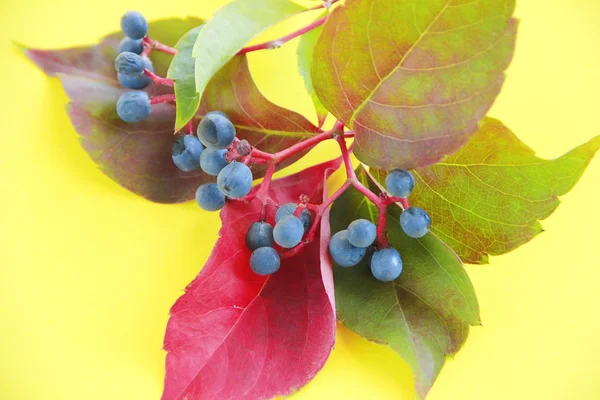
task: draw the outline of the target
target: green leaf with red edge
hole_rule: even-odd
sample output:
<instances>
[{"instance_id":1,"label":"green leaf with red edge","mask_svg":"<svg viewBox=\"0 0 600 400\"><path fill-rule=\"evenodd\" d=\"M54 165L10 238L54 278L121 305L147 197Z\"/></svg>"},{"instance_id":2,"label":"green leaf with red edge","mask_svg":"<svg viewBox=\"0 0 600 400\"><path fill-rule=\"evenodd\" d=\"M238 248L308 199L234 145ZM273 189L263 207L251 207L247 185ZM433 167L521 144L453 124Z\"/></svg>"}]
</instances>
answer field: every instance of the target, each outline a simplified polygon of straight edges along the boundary
<instances>
[{"instance_id":1,"label":"green leaf with red edge","mask_svg":"<svg viewBox=\"0 0 600 400\"><path fill-rule=\"evenodd\" d=\"M316 94L313 86L311 74L311 69L313 58L313 54L314 48L321 33L323 28L321 26L306 33L300 37L297 50L298 62L298 66L300 73L303 78L307 92L310 96L316 111L318 122L318 126L322 127L328 114L328 112L319 99ZM325 15L324 13L321 17Z\"/></svg>"},{"instance_id":2,"label":"green leaf with red edge","mask_svg":"<svg viewBox=\"0 0 600 400\"><path fill-rule=\"evenodd\" d=\"M120 120L116 114L115 107L116 100L125 90L118 85L114 68L114 62L121 34L117 33L106 37L99 45L61 50L25 50L26 55L48 74L52 76L59 75L70 101L68 111L75 129L81 136L82 145L104 173L125 188L150 200L163 203L176 203L192 199L198 186L213 179L200 171L184 172L175 167L171 158L171 148L173 141L174 107L166 104L155 105L148 120L138 124L128 124ZM300 115L277 106L267 100L260 92L252 80L245 57L236 57L217 74L207 89L201 107L203 111L219 109L228 113L238 130L238 138L244 139L266 151L276 152L318 132L318 128ZM202 22L197 19L171 19L150 23L149 31L152 38L171 46L181 36ZM171 56L154 51L151 57L157 73L165 76ZM152 96L168 93L173 89L152 84L145 90ZM253 170L255 178L264 173L264 168L260 166ZM282 165L287 165L302 155L301 154Z\"/></svg>"},{"instance_id":3,"label":"green leaf with red edge","mask_svg":"<svg viewBox=\"0 0 600 400\"><path fill-rule=\"evenodd\" d=\"M200 104L200 95L196 90L194 74L194 60L192 57L192 52L194 44L202 26L198 26L185 34L177 43L175 47L178 52L174 57L167 73L167 77L174 80L174 90L176 97L176 113L175 130L179 131L195 116Z\"/></svg>"},{"instance_id":4,"label":"green leaf with red edge","mask_svg":"<svg viewBox=\"0 0 600 400\"><path fill-rule=\"evenodd\" d=\"M315 48L312 75L313 84L318 97L328 110L356 133L355 155L369 166L385 169L398 167L411 168L433 164L459 149L477 129L478 121L485 116L502 86L505 70L512 59L518 22L511 18L516 0L467 1L463 0L387 0L371 1L349 0L333 11Z\"/></svg>"},{"instance_id":5,"label":"green leaf with red edge","mask_svg":"<svg viewBox=\"0 0 600 400\"><path fill-rule=\"evenodd\" d=\"M165 385L162 400L198 399L264 399L291 393L306 384L323 366L334 344L336 330L330 265L327 261L321 262L323 250L319 241L312 242L296 256L282 260L280 269L271 276L260 276L253 273L249 265L250 252L245 246L245 235L250 225L260 219L262 206L257 200L249 203L230 201L221 212L222 226L219 239L206 265L173 306L165 337L164 347L167 352ZM337 159L312 167L297 174L273 181L270 188L271 198L281 204L297 200L303 194L308 195L313 203L320 203L326 177L342 163ZM267 222L274 223L275 209L268 207Z\"/></svg>"},{"instance_id":6,"label":"green leaf with red edge","mask_svg":"<svg viewBox=\"0 0 600 400\"><path fill-rule=\"evenodd\" d=\"M393 282L380 282L372 276L368 263L368 255L357 267L343 268L334 264L334 271L337 318L349 328L367 339L389 346L409 364L414 374L417 394L423 399L434 383L444 364L447 356L456 353L467 339L470 325L480 325L479 308L473 287L459 259L453 251L432 232L419 239L408 238L399 226L400 206L393 205L388 208L388 220L387 234L390 244L400 252L404 268L401 276ZM356 190L350 189L334 202L331 212L330 223L332 232L343 230L355 219L362 218L377 222L378 209ZM357 170L357 178L377 194L379 188L363 168Z\"/></svg>"},{"instance_id":7,"label":"green leaf with red edge","mask_svg":"<svg viewBox=\"0 0 600 400\"><path fill-rule=\"evenodd\" d=\"M536 156L534 151L521 142L511 131L498 120L486 117L480 129L460 151L438 164L414 170L416 182L415 189L410 198L411 203L427 210L433 219L431 230L452 247L465 262L479 264L488 263L488 254L499 255L511 251L530 240L543 231L540 222L551 214L560 203L558 196L562 196L573 188L600 147L600 135L555 160L545 160ZM373 170L372 174L381 183L385 182L386 172Z\"/></svg>"}]
</instances>

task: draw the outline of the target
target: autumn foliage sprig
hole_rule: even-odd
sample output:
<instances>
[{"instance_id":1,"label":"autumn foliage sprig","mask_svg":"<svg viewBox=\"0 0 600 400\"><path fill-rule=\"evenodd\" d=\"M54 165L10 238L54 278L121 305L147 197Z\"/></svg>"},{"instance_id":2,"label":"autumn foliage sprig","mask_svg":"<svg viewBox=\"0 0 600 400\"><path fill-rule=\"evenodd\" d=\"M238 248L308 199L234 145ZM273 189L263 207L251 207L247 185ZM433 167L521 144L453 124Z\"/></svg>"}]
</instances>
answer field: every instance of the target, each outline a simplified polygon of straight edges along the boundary
<instances>
[{"instance_id":1,"label":"autumn foliage sprig","mask_svg":"<svg viewBox=\"0 0 600 400\"><path fill-rule=\"evenodd\" d=\"M162 20L148 24L140 13L126 13L120 33L108 36L97 46L52 51L25 49L27 55L49 75L59 74L70 100L68 112L87 152L105 174L129 190L157 203L177 203L195 198L204 210L219 211L223 226L210 258L171 310L164 345L167 355L163 400L236 398L261 399L287 394L306 384L323 366L333 348L337 320L361 336L392 348L412 367L418 398L426 397L449 355L456 353L466 341L470 327L481 325L478 301L463 263L483 264L526 243L542 231L540 221L557 209L558 198L573 187L600 146L599 136L555 160L541 159L501 122L485 116L501 88L514 51L518 22L512 17L515 1L445 2L434 0L347 0L343 2L311 0L232 0L206 22L196 18ZM298 67L314 106L318 123L268 101L253 81L247 54L275 48L298 38ZM295 162L319 142L336 141L341 156L276 180L273 173ZM278 39L248 46L256 35L290 17L312 10L322 10L310 23ZM325 185L328 175L343 166L347 180L329 197ZM329 113L337 120L330 130L322 130ZM351 153L362 163L356 170L351 163Z\"/></svg>"}]
</instances>

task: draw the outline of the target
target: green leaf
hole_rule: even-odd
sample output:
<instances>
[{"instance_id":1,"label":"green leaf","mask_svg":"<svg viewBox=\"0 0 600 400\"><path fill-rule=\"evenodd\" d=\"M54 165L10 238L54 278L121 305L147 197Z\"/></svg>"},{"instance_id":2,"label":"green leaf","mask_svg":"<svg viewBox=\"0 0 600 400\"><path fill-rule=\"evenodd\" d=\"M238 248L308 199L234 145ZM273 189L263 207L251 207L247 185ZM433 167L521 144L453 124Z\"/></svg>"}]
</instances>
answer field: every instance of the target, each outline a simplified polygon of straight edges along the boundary
<instances>
[{"instance_id":1,"label":"green leaf","mask_svg":"<svg viewBox=\"0 0 600 400\"><path fill-rule=\"evenodd\" d=\"M328 110L356 132L355 156L368 165L384 169L399 167L410 168L429 165L458 150L477 129L477 122L484 117L499 92L504 80L504 71L512 59L518 22L511 18L516 0L467 1L463 0L385 0L371 1L349 0L333 11L315 48L312 72L313 83L318 97Z\"/></svg>"},{"instance_id":2,"label":"green leaf","mask_svg":"<svg viewBox=\"0 0 600 400\"><path fill-rule=\"evenodd\" d=\"M311 98L315 108L319 124L319 126L322 126L327 116L328 112L315 93L311 76L311 68L313 57L313 51L323 27L321 26L306 33L300 37L297 51L298 59L298 65L300 73L304 80L306 88Z\"/></svg>"},{"instance_id":3,"label":"green leaf","mask_svg":"<svg viewBox=\"0 0 600 400\"><path fill-rule=\"evenodd\" d=\"M534 151L521 142L513 133L498 120L486 117L480 129L460 152L448 158L444 162L414 171L416 182L415 189L410 198L410 203L428 210L433 220L431 230L452 247L465 262L479 264L488 263L488 254L497 255L506 253L529 241L543 230L539 221L549 216L559 204L558 196L562 196L573 188L600 146L600 135L555 160L545 160L536 156ZM371 171L380 182L384 182L386 173L382 171Z\"/></svg>"},{"instance_id":4,"label":"green leaf","mask_svg":"<svg viewBox=\"0 0 600 400\"><path fill-rule=\"evenodd\" d=\"M217 11L213 17L205 25L198 36L194 47L196 91L202 95L209 81L217 72L221 68L253 38L266 29L290 16L305 10L307 8L288 0L235 0Z\"/></svg>"},{"instance_id":5,"label":"green leaf","mask_svg":"<svg viewBox=\"0 0 600 400\"><path fill-rule=\"evenodd\" d=\"M194 60L192 57L192 52L194 44L202 26L198 26L187 33L178 41L175 47L179 52L174 56L168 71L167 77L174 80L174 90L176 97L176 112L175 131L181 130L194 116L200 104L200 96L196 91L194 73Z\"/></svg>"},{"instance_id":6,"label":"green leaf","mask_svg":"<svg viewBox=\"0 0 600 400\"><path fill-rule=\"evenodd\" d=\"M346 326L365 338L388 346L405 359L413 371L417 393L424 398L434 382L446 360L447 355L456 353L467 339L470 325L480 325L479 309L473 287L459 259L449 247L431 233L420 239L412 239L405 235L399 225L400 207L391 205L388 210L388 238L391 245L399 251L402 257L404 269L401 276L395 281L386 283L378 281L372 276L367 261L363 260L358 266L350 268L334 267L334 273L337 316ZM378 214L377 209L362 195L352 188L335 201L331 211L331 231L335 232L345 229L350 222L358 218L364 218L376 222ZM362 168L357 171L358 178L373 190L378 189Z\"/></svg>"}]
</instances>

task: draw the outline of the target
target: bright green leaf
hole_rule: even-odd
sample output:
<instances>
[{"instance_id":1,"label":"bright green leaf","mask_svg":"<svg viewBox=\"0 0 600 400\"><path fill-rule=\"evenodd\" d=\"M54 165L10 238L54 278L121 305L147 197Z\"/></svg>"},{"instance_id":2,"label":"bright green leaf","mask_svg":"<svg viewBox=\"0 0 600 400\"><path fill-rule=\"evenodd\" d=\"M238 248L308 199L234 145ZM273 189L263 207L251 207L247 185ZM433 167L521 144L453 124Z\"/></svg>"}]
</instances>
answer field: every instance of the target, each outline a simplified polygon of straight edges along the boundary
<instances>
[{"instance_id":1,"label":"bright green leaf","mask_svg":"<svg viewBox=\"0 0 600 400\"><path fill-rule=\"evenodd\" d=\"M458 150L477 129L478 121L484 117L499 92L504 80L504 71L512 59L518 22L511 18L516 0L471 1L467 0L385 0L371 1L349 0L333 11L315 48L312 72L313 84L318 97L328 110L356 132L355 154L359 159L370 166L386 169L397 167L411 168L433 164L445 156Z\"/></svg>"},{"instance_id":2,"label":"bright green leaf","mask_svg":"<svg viewBox=\"0 0 600 400\"><path fill-rule=\"evenodd\" d=\"M217 11L211 20L207 21L197 38L193 51L193 56L195 60L195 70L196 90L201 96L211 78L236 54L252 39L266 29L290 16L305 10L306 8L288 0L235 0Z\"/></svg>"},{"instance_id":3,"label":"bright green leaf","mask_svg":"<svg viewBox=\"0 0 600 400\"><path fill-rule=\"evenodd\" d=\"M297 51L299 71L304 80L306 88L313 102L319 123L319 126L322 126L327 116L328 112L319 99L316 94L312 83L311 72L311 66L313 58L313 51L316 43L322 30L322 26L305 33L300 38Z\"/></svg>"},{"instance_id":4,"label":"bright green leaf","mask_svg":"<svg viewBox=\"0 0 600 400\"><path fill-rule=\"evenodd\" d=\"M478 303L471 283L460 261L453 251L432 233L420 239L406 237L399 225L400 207L390 206L388 213L388 237L390 244L401 253L404 269L397 281L384 283L376 280L371 274L367 261L351 268L344 268L334 265L335 292L338 319L355 332L370 340L387 345L404 358L413 370L417 392L421 397L425 397L445 362L446 356L457 352L468 337L469 325L480 325ZM331 212L331 233L345 229L350 222L358 218L364 218L376 222L378 214L377 209L361 194L354 190L349 190L334 202ZM363 170L359 168L357 175L361 181L375 191L377 187Z\"/></svg>"},{"instance_id":5,"label":"bright green leaf","mask_svg":"<svg viewBox=\"0 0 600 400\"><path fill-rule=\"evenodd\" d=\"M499 121L486 117L480 129L460 152L435 165L415 170L416 186L410 198L410 203L428 210L433 220L431 230L452 247L465 262L479 264L488 263L488 254L497 255L506 253L529 241L543 230L539 221L549 216L556 208L560 202L557 197L566 194L576 183L600 146L600 135L555 160L545 160L536 156L534 151L521 142L512 132ZM385 178L385 171L371 171L381 183Z\"/></svg>"},{"instance_id":6,"label":"bright green leaf","mask_svg":"<svg viewBox=\"0 0 600 400\"><path fill-rule=\"evenodd\" d=\"M200 104L200 96L196 91L194 73L194 60L192 57L192 52L194 44L202 26L198 26L185 34L177 43L175 47L179 52L174 56L168 71L167 77L174 80L174 90L176 97L176 114L175 131L181 130L194 116Z\"/></svg>"}]
</instances>

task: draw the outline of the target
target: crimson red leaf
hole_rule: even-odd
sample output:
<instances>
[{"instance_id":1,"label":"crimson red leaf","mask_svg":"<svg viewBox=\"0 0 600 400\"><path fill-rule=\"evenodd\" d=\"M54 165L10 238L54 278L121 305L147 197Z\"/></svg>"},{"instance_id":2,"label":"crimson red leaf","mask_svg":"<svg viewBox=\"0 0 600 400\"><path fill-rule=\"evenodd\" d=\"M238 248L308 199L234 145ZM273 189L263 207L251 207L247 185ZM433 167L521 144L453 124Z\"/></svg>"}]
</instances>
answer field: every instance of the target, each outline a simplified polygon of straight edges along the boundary
<instances>
[{"instance_id":1,"label":"crimson red leaf","mask_svg":"<svg viewBox=\"0 0 600 400\"><path fill-rule=\"evenodd\" d=\"M307 383L323 366L332 348L335 338L335 314L333 302L331 271L322 271L319 241L314 241L295 257L283 260L279 271L268 277L254 275L249 266L250 251L245 247L245 235L249 225L259 219L261 207L256 200L247 205L242 202L229 202L221 213L223 227L218 241L208 262L172 308L163 347L167 350L164 400L197 399L262 399L290 393ZM279 203L296 201L301 194L312 194L312 201L320 201L327 171L340 166L339 159L310 168L272 183L272 197ZM268 220L272 223L275 210L269 209Z\"/></svg>"}]
</instances>

